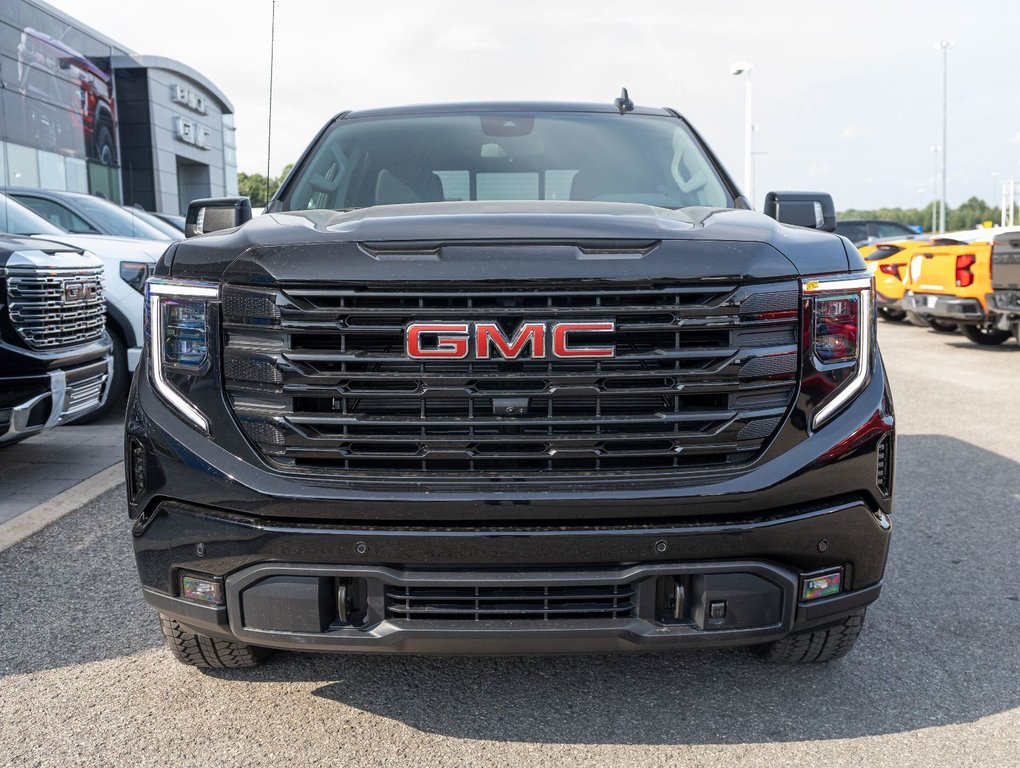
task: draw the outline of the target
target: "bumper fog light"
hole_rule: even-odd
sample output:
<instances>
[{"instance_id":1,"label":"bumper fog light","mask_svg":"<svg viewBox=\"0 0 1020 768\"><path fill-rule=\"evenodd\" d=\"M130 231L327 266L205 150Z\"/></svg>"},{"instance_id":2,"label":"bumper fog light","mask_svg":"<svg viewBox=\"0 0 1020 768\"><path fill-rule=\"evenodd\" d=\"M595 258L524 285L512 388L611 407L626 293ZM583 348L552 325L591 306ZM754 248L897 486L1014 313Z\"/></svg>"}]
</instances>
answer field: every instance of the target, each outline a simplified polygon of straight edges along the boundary
<instances>
[{"instance_id":1,"label":"bumper fog light","mask_svg":"<svg viewBox=\"0 0 1020 768\"><path fill-rule=\"evenodd\" d=\"M832 572L830 573L814 575L802 579L801 599L806 601L813 600L837 594L841 589L842 572Z\"/></svg>"},{"instance_id":2,"label":"bumper fog light","mask_svg":"<svg viewBox=\"0 0 1020 768\"><path fill-rule=\"evenodd\" d=\"M222 605L222 586L220 582L195 576L183 576L181 582L181 594L184 599L207 604Z\"/></svg>"}]
</instances>

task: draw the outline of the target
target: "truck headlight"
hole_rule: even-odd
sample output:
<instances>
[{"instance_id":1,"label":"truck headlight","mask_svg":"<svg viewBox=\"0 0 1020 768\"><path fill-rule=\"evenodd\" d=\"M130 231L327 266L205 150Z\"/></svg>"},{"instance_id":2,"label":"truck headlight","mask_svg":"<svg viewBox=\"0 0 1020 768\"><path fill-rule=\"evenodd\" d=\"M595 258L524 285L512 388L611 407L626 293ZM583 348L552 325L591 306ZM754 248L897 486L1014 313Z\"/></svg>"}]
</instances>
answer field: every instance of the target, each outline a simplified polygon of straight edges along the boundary
<instances>
[{"instance_id":1,"label":"truck headlight","mask_svg":"<svg viewBox=\"0 0 1020 768\"><path fill-rule=\"evenodd\" d=\"M209 434L209 420L186 396L192 382L209 371L210 303L219 300L219 288L216 284L155 278L150 278L146 285L147 333L152 380L156 390L173 409L202 432Z\"/></svg>"},{"instance_id":2,"label":"truck headlight","mask_svg":"<svg viewBox=\"0 0 1020 768\"><path fill-rule=\"evenodd\" d=\"M818 404L812 416L811 426L816 429L830 419L859 393L866 383L870 372L873 338L873 308L874 296L873 277L869 274L863 273L833 278L804 280L802 284L804 299L804 334L811 376L805 376L804 387Z\"/></svg>"}]
</instances>

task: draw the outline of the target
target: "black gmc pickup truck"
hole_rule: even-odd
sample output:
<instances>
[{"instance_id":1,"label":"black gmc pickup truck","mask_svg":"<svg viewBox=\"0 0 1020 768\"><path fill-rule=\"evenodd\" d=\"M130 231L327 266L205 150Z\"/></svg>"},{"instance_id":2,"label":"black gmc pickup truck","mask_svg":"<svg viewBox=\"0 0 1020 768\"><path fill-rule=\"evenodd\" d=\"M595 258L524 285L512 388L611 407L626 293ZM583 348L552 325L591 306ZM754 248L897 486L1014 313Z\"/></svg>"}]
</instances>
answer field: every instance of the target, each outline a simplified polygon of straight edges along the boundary
<instances>
[{"instance_id":1,"label":"black gmc pickup truck","mask_svg":"<svg viewBox=\"0 0 1020 768\"><path fill-rule=\"evenodd\" d=\"M8 445L44 430L74 421L95 411L105 403L113 362L110 339L105 330L106 307L102 288L103 264L97 257L62 244L35 239L0 235L0 446Z\"/></svg>"},{"instance_id":2,"label":"black gmc pickup truck","mask_svg":"<svg viewBox=\"0 0 1020 768\"><path fill-rule=\"evenodd\" d=\"M823 662L848 652L882 583L889 541L894 447L893 405L875 336L872 281L852 243L830 232L836 225L831 197L806 193L770 193L765 216L754 212L691 125L670 109L636 108L624 97L614 105L507 103L415 107L339 114L321 131L261 215L252 220L247 199L195 200L188 214L189 239L168 248L148 286L148 345L129 399L126 433L128 504L144 597L159 613L167 644L180 661L199 666L251 666L273 649L357 652L466 653L592 652L751 645L772 661Z\"/></svg>"}]
</instances>

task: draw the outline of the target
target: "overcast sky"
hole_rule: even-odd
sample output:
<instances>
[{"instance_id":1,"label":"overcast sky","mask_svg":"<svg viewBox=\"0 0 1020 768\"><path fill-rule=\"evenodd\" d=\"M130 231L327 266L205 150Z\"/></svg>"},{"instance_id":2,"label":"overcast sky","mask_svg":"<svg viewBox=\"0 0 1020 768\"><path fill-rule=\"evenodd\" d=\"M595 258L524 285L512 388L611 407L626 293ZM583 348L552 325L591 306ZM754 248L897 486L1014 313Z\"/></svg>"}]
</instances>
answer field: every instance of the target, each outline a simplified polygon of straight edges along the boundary
<instances>
[{"instance_id":1,"label":"overcast sky","mask_svg":"<svg viewBox=\"0 0 1020 768\"><path fill-rule=\"evenodd\" d=\"M669 2L538 0L421 0L417 2L277 0L272 172L293 161L322 124L339 110L424 102L502 99L612 101L624 84L638 104L674 107L689 117L739 182L743 176L744 85L728 72L735 59L752 61L757 151L756 205L769 189L816 189L833 193L838 209L920 205L933 197L933 144L941 142L942 53L935 46L944 37L956 45L949 53L949 203L953 206L974 195L990 200L998 178L1020 177L1020 75L1016 50L1020 5L1013 0L900 2L781 1ZM196 68L218 85L236 105L239 170L265 172L271 0L50 0L56 6L139 53L168 56Z\"/></svg>"}]
</instances>

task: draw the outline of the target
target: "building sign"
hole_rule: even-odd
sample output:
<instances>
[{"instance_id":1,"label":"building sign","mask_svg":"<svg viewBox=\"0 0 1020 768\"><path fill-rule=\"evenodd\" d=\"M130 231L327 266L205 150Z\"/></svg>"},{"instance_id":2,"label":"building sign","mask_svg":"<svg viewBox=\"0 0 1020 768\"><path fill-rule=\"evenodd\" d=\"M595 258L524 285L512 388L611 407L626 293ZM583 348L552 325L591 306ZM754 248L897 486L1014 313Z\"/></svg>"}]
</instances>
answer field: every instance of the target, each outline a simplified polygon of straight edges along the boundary
<instances>
[{"instance_id":1,"label":"building sign","mask_svg":"<svg viewBox=\"0 0 1020 768\"><path fill-rule=\"evenodd\" d=\"M179 84L171 84L171 95L172 101L200 114L206 115L208 111L205 98L195 90L186 87Z\"/></svg>"},{"instance_id":2,"label":"building sign","mask_svg":"<svg viewBox=\"0 0 1020 768\"><path fill-rule=\"evenodd\" d=\"M178 116L174 118L175 136L178 140L202 150L209 150L209 141L211 133L209 128L195 121L188 118Z\"/></svg>"}]
</instances>

